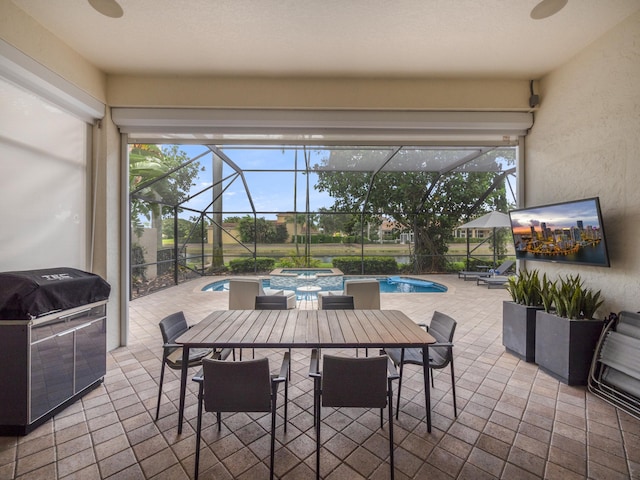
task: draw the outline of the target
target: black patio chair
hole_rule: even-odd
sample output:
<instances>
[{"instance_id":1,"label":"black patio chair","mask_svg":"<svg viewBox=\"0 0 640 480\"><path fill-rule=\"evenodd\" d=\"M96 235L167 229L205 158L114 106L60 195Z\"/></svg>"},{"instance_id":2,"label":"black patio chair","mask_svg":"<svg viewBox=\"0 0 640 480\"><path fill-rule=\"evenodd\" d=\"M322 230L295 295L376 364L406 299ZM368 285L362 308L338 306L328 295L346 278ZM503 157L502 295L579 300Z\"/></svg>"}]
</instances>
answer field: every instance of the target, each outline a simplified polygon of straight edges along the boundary
<instances>
[{"instance_id":1,"label":"black patio chair","mask_svg":"<svg viewBox=\"0 0 640 480\"><path fill-rule=\"evenodd\" d=\"M362 358L353 358L324 355L322 372L319 368L319 351L314 349L311 356L311 362L309 375L314 378L314 414L316 430L316 478L320 479L320 463L322 407L379 408L381 413L381 428L383 428L382 410L388 406L389 442L391 479L394 480L394 450L393 427L392 381L398 378L395 366L386 355Z\"/></svg>"},{"instance_id":2,"label":"black patio chair","mask_svg":"<svg viewBox=\"0 0 640 480\"><path fill-rule=\"evenodd\" d=\"M354 309L354 297L350 295L330 295L322 297L322 309L325 310L349 309L352 310Z\"/></svg>"},{"instance_id":3,"label":"black patio chair","mask_svg":"<svg viewBox=\"0 0 640 480\"><path fill-rule=\"evenodd\" d=\"M443 369L450 365L453 400L454 416L457 417L457 409L455 389L454 363L453 356L453 346L452 342L457 323L454 319L447 315L435 310L430 325L420 324L423 327L436 339L436 343L430 344L428 349L429 355L429 373L431 377L431 384L433 385L433 369ZM400 367L399 378L397 403L396 408L396 419L398 418L400 406L400 399L402 383L402 377L405 364L424 366L424 361L421 348L388 348L384 350L394 363Z\"/></svg>"},{"instance_id":4,"label":"black patio chair","mask_svg":"<svg viewBox=\"0 0 640 480\"><path fill-rule=\"evenodd\" d=\"M271 375L269 367L269 362L267 358L246 361L228 362L204 358L201 372L192 379L199 383L196 441L195 470L195 478L198 479L203 408L208 412L215 412L220 432L222 422L221 413L230 412L271 412L270 449L270 480L274 475L274 462L277 398L279 384L284 382L284 432L287 426L288 376L290 360L289 354L285 353L278 375Z\"/></svg>"},{"instance_id":5,"label":"black patio chair","mask_svg":"<svg viewBox=\"0 0 640 480\"><path fill-rule=\"evenodd\" d=\"M286 296L282 295L257 295L255 301L255 310L288 310L288 301ZM252 358L255 358L255 349L252 349ZM242 351L240 351L240 360L242 360ZM292 351L289 349L289 353Z\"/></svg>"},{"instance_id":6,"label":"black patio chair","mask_svg":"<svg viewBox=\"0 0 640 480\"><path fill-rule=\"evenodd\" d=\"M255 299L255 310L287 310L287 297L283 295L258 295Z\"/></svg>"},{"instance_id":7,"label":"black patio chair","mask_svg":"<svg viewBox=\"0 0 640 480\"><path fill-rule=\"evenodd\" d=\"M176 339L190 328L182 311L180 311L163 318L159 323L159 325L163 340L163 352L156 411L155 420L158 420L163 384L165 369L165 365L174 370L182 370L183 353L182 346L174 343ZM213 355L213 349L207 348L190 348L189 352L188 367L195 367L200 366L203 358ZM220 358L227 358L231 350L227 349L217 353Z\"/></svg>"}]
</instances>

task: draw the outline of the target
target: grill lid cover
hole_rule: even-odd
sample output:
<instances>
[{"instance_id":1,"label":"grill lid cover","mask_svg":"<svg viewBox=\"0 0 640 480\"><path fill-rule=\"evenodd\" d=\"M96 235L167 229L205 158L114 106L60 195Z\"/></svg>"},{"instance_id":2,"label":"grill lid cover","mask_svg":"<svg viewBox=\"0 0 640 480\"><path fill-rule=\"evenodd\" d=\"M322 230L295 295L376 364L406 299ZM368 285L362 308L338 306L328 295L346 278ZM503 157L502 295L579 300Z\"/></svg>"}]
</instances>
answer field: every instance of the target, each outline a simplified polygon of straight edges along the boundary
<instances>
[{"instance_id":1,"label":"grill lid cover","mask_svg":"<svg viewBox=\"0 0 640 480\"><path fill-rule=\"evenodd\" d=\"M0 273L0 320L29 320L43 315L84 305L108 299L111 287L108 283L99 276L95 274L71 268L61 267L56 268Z\"/></svg>"}]
</instances>

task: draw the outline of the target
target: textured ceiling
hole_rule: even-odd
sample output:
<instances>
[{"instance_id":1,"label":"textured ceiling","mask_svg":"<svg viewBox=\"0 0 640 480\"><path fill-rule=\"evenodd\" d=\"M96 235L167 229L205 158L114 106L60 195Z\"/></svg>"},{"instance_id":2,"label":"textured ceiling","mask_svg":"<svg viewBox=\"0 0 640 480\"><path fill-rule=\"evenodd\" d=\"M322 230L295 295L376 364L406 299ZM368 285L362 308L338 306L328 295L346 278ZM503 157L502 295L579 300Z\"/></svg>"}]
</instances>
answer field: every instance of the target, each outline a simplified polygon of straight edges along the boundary
<instances>
[{"instance_id":1,"label":"textured ceiling","mask_svg":"<svg viewBox=\"0 0 640 480\"><path fill-rule=\"evenodd\" d=\"M245 75L520 78L535 79L559 66L624 19L640 9L640 0L572 0L557 14L544 20L532 20L529 13L539 0L157 0L118 0L124 11L122 18L110 18L97 13L86 0L11 0L20 8L103 71L114 74Z\"/></svg>"}]
</instances>

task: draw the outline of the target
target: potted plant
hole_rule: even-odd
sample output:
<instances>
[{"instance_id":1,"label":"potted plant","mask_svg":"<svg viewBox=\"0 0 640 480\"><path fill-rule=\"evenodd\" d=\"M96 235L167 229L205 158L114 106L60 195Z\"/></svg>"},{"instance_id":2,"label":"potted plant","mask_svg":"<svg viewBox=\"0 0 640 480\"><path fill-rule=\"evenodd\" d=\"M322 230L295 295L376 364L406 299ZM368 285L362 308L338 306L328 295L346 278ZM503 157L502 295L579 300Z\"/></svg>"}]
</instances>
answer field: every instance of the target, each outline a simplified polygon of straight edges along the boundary
<instances>
[{"instance_id":1,"label":"potted plant","mask_svg":"<svg viewBox=\"0 0 640 480\"><path fill-rule=\"evenodd\" d=\"M503 332L502 341L507 351L528 362L533 362L535 358L535 344L536 312L542 308L542 292L548 282L545 274L541 281L537 270L528 271L522 268L518 275L509 277L507 289L513 300L503 302Z\"/></svg>"},{"instance_id":2,"label":"potted plant","mask_svg":"<svg viewBox=\"0 0 640 480\"><path fill-rule=\"evenodd\" d=\"M585 385L596 344L604 325L603 320L593 320L594 313L602 304L601 293L585 287L579 275L569 275L549 284L547 291L542 292L542 297L544 309L536 313L535 361L541 369L561 381L570 385Z\"/></svg>"}]
</instances>

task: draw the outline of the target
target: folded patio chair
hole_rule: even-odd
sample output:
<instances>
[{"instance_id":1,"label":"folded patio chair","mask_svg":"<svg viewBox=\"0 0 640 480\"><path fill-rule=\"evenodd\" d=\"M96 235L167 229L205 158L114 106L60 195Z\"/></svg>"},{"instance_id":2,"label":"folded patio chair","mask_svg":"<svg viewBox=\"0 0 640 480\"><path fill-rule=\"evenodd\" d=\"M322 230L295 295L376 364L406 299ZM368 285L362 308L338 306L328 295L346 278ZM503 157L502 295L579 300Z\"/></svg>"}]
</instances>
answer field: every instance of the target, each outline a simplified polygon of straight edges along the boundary
<instances>
[{"instance_id":1,"label":"folded patio chair","mask_svg":"<svg viewBox=\"0 0 640 480\"><path fill-rule=\"evenodd\" d=\"M296 307L296 296L295 291L287 290L277 290L263 287L262 280L256 277L242 277L238 278L233 278L229 280L229 310L251 310L255 309L256 296L273 295L284 295L287 299L287 308L291 309Z\"/></svg>"},{"instance_id":2,"label":"folded patio chair","mask_svg":"<svg viewBox=\"0 0 640 480\"><path fill-rule=\"evenodd\" d=\"M623 311L618 316L612 315L604 329L597 344L588 379L588 390L598 397L628 413L635 418L640 419L640 314Z\"/></svg>"},{"instance_id":3,"label":"folded patio chair","mask_svg":"<svg viewBox=\"0 0 640 480\"><path fill-rule=\"evenodd\" d=\"M501 276L505 274L516 263L512 260L506 260L499 266L495 269L490 269L486 271L458 271L458 278L462 278L466 281L467 280L473 280L482 277Z\"/></svg>"}]
</instances>

